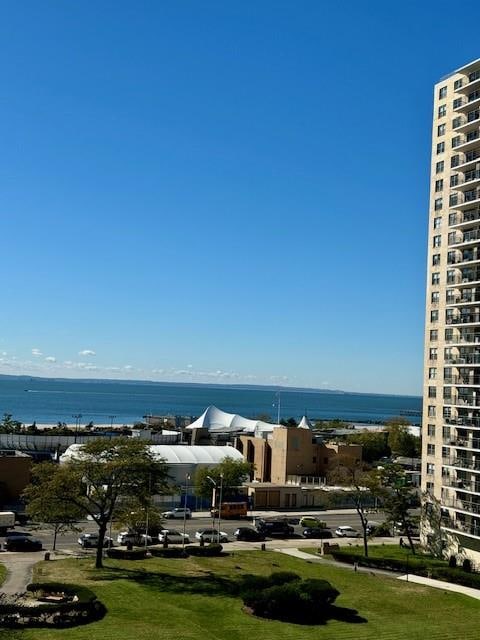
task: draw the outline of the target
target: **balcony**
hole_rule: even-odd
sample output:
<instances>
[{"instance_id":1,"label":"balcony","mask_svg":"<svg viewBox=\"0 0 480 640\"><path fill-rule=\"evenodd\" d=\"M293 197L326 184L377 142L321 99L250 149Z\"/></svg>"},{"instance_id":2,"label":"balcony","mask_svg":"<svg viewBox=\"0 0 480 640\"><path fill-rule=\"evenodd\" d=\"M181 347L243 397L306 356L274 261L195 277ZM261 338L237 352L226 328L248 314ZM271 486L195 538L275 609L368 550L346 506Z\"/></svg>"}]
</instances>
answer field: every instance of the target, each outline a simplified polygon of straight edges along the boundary
<instances>
[{"instance_id":1,"label":"balcony","mask_svg":"<svg viewBox=\"0 0 480 640\"><path fill-rule=\"evenodd\" d=\"M463 137L460 141L454 148L458 151L466 152L476 147L480 138L480 129L476 128L468 133L463 135ZM478 127L477 123L475 123L475 127Z\"/></svg>"},{"instance_id":2,"label":"balcony","mask_svg":"<svg viewBox=\"0 0 480 640\"><path fill-rule=\"evenodd\" d=\"M449 398L445 398L445 402L448 404L453 404L457 406L480 407L480 397L458 395L455 399L455 397Z\"/></svg>"},{"instance_id":3,"label":"balcony","mask_svg":"<svg viewBox=\"0 0 480 640\"><path fill-rule=\"evenodd\" d=\"M443 437L443 444L447 446L458 447L462 447L470 449L480 449L480 439L476 438L470 438L458 437L454 438L450 437L451 438Z\"/></svg>"},{"instance_id":4,"label":"balcony","mask_svg":"<svg viewBox=\"0 0 480 640\"><path fill-rule=\"evenodd\" d=\"M480 103L480 98L479 91L473 91L466 97L460 98L455 101L455 105L453 110L458 113L462 113L466 112L477 105L477 103Z\"/></svg>"},{"instance_id":5,"label":"balcony","mask_svg":"<svg viewBox=\"0 0 480 640\"><path fill-rule=\"evenodd\" d=\"M456 356L445 356L445 364L460 365L476 365L480 364L480 354L463 354Z\"/></svg>"},{"instance_id":6,"label":"balcony","mask_svg":"<svg viewBox=\"0 0 480 640\"><path fill-rule=\"evenodd\" d=\"M480 240L480 229L477 229L466 231L461 235L456 237L448 243L450 247L451 246L468 243L468 242L472 242ZM456 232L459 233L461 232Z\"/></svg>"},{"instance_id":7,"label":"balcony","mask_svg":"<svg viewBox=\"0 0 480 640\"><path fill-rule=\"evenodd\" d=\"M480 536L480 524L471 524L461 523L460 521L445 517L446 518L442 518L442 526L449 529L462 533L469 535L476 536L476 537Z\"/></svg>"},{"instance_id":8,"label":"balcony","mask_svg":"<svg viewBox=\"0 0 480 640\"><path fill-rule=\"evenodd\" d=\"M471 333L469 334L465 334L456 336L446 337L445 339L445 343L450 345L455 344L480 344L480 334Z\"/></svg>"},{"instance_id":9,"label":"balcony","mask_svg":"<svg viewBox=\"0 0 480 640\"><path fill-rule=\"evenodd\" d=\"M442 486L459 490L471 492L480 494L480 482L471 482L464 480L460 479L452 478L448 476L442 476Z\"/></svg>"},{"instance_id":10,"label":"balcony","mask_svg":"<svg viewBox=\"0 0 480 640\"><path fill-rule=\"evenodd\" d=\"M473 303L480 302L480 292L476 292L475 294L454 296L452 298L451 296L446 299L446 305L449 306L461 304L469 304Z\"/></svg>"},{"instance_id":11,"label":"balcony","mask_svg":"<svg viewBox=\"0 0 480 640\"><path fill-rule=\"evenodd\" d=\"M480 515L480 503L472 501L465 501L456 499L458 500L443 500L442 503L443 506L452 508L458 510L466 511L473 514Z\"/></svg>"},{"instance_id":12,"label":"balcony","mask_svg":"<svg viewBox=\"0 0 480 640\"><path fill-rule=\"evenodd\" d=\"M458 212L450 215L450 227L456 227L480 220L480 207L477 207L463 211L463 213Z\"/></svg>"},{"instance_id":13,"label":"balcony","mask_svg":"<svg viewBox=\"0 0 480 640\"><path fill-rule=\"evenodd\" d=\"M476 71L469 74L468 78L463 86L456 89L456 93L467 95L476 89L480 88L480 76L477 71Z\"/></svg>"},{"instance_id":14,"label":"balcony","mask_svg":"<svg viewBox=\"0 0 480 640\"><path fill-rule=\"evenodd\" d=\"M480 157L480 147L477 147L466 152L463 157L456 163L452 163L451 167L459 170L460 171L465 171L469 167L473 166L473 164L477 162Z\"/></svg>"},{"instance_id":15,"label":"balcony","mask_svg":"<svg viewBox=\"0 0 480 640\"><path fill-rule=\"evenodd\" d=\"M450 466L456 468L464 469L476 472L480 472L480 461L471 460L471 459L464 458L458 457L446 457L442 458L442 464L446 466Z\"/></svg>"},{"instance_id":16,"label":"balcony","mask_svg":"<svg viewBox=\"0 0 480 640\"><path fill-rule=\"evenodd\" d=\"M478 313L466 314L460 316L452 317L446 317L446 325L473 324L480 322L480 313L476 312ZM480 362L475 362L476 365Z\"/></svg>"},{"instance_id":17,"label":"balcony","mask_svg":"<svg viewBox=\"0 0 480 640\"><path fill-rule=\"evenodd\" d=\"M475 128L477 124L480 119L480 109L473 109L465 115L460 116L454 120L456 120L456 126L453 127L454 131L463 132L465 133L469 130Z\"/></svg>"},{"instance_id":18,"label":"balcony","mask_svg":"<svg viewBox=\"0 0 480 640\"><path fill-rule=\"evenodd\" d=\"M465 417L462 416L454 418L444 418L444 423L449 426L457 426L471 428L475 429L480 427L480 417Z\"/></svg>"},{"instance_id":19,"label":"balcony","mask_svg":"<svg viewBox=\"0 0 480 640\"><path fill-rule=\"evenodd\" d=\"M467 210L472 203L480 204L480 189L476 188L469 191L462 192L458 192L456 198L452 199L449 206L453 209Z\"/></svg>"},{"instance_id":20,"label":"balcony","mask_svg":"<svg viewBox=\"0 0 480 640\"><path fill-rule=\"evenodd\" d=\"M444 376L444 384L448 385L471 386L480 386L480 377L476 376Z\"/></svg>"}]
</instances>

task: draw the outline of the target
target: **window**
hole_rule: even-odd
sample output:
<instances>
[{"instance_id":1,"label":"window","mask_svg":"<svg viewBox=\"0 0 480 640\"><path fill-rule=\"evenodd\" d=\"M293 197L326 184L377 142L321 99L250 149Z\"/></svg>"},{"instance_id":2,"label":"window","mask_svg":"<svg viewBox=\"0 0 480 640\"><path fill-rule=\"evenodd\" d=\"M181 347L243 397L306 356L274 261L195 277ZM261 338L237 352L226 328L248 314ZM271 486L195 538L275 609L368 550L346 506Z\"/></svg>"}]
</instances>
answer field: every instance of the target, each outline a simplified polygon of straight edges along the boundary
<instances>
[{"instance_id":1,"label":"window","mask_svg":"<svg viewBox=\"0 0 480 640\"><path fill-rule=\"evenodd\" d=\"M426 468L426 473L429 475L433 475L435 470L435 466L434 463L427 463Z\"/></svg>"},{"instance_id":2,"label":"window","mask_svg":"<svg viewBox=\"0 0 480 640\"><path fill-rule=\"evenodd\" d=\"M462 119L459 115L459 117L457 117L452 120L452 128L454 129L462 125Z\"/></svg>"},{"instance_id":3,"label":"window","mask_svg":"<svg viewBox=\"0 0 480 640\"><path fill-rule=\"evenodd\" d=\"M428 408L428 416L431 417L435 417L436 415L436 407L433 405L429 405Z\"/></svg>"},{"instance_id":4,"label":"window","mask_svg":"<svg viewBox=\"0 0 480 640\"><path fill-rule=\"evenodd\" d=\"M445 151L445 142L442 142L437 144L436 151L437 154L444 153Z\"/></svg>"},{"instance_id":5,"label":"window","mask_svg":"<svg viewBox=\"0 0 480 640\"><path fill-rule=\"evenodd\" d=\"M432 285L439 285L440 283L440 272L436 272L432 273Z\"/></svg>"},{"instance_id":6,"label":"window","mask_svg":"<svg viewBox=\"0 0 480 640\"><path fill-rule=\"evenodd\" d=\"M436 379L437 373L437 369L436 367L432 367L430 368L429 369L429 379Z\"/></svg>"},{"instance_id":7,"label":"window","mask_svg":"<svg viewBox=\"0 0 480 640\"><path fill-rule=\"evenodd\" d=\"M435 217L433 223L433 227L434 229L438 229L441 227L441 223L442 219L441 217Z\"/></svg>"},{"instance_id":8,"label":"window","mask_svg":"<svg viewBox=\"0 0 480 640\"><path fill-rule=\"evenodd\" d=\"M444 161L440 161L436 163L436 173L442 173L444 170Z\"/></svg>"},{"instance_id":9,"label":"window","mask_svg":"<svg viewBox=\"0 0 480 640\"><path fill-rule=\"evenodd\" d=\"M439 94L439 99L441 99L446 98L447 94L447 87L445 86L441 88L440 87Z\"/></svg>"},{"instance_id":10,"label":"window","mask_svg":"<svg viewBox=\"0 0 480 640\"><path fill-rule=\"evenodd\" d=\"M430 360L434 361L437 360L438 353L438 349L435 347L433 347L429 349L429 356Z\"/></svg>"},{"instance_id":11,"label":"window","mask_svg":"<svg viewBox=\"0 0 480 640\"><path fill-rule=\"evenodd\" d=\"M430 341L437 341L438 339L438 330L436 329L432 329L434 330L430 330Z\"/></svg>"},{"instance_id":12,"label":"window","mask_svg":"<svg viewBox=\"0 0 480 640\"><path fill-rule=\"evenodd\" d=\"M451 144L452 148L455 148L459 146L462 142L462 137L460 136L454 136L456 137L452 138Z\"/></svg>"},{"instance_id":13,"label":"window","mask_svg":"<svg viewBox=\"0 0 480 640\"><path fill-rule=\"evenodd\" d=\"M446 113L447 109L445 104L438 106L438 118L440 118L446 116Z\"/></svg>"},{"instance_id":14,"label":"window","mask_svg":"<svg viewBox=\"0 0 480 640\"><path fill-rule=\"evenodd\" d=\"M461 88L463 84L463 79L459 79L454 82L454 89L455 91Z\"/></svg>"},{"instance_id":15,"label":"window","mask_svg":"<svg viewBox=\"0 0 480 640\"><path fill-rule=\"evenodd\" d=\"M450 187L453 187L458 186L459 182L459 175L457 174L452 174L450 178Z\"/></svg>"},{"instance_id":16,"label":"window","mask_svg":"<svg viewBox=\"0 0 480 640\"><path fill-rule=\"evenodd\" d=\"M433 237L433 246L437 248L441 246L441 236L439 235L437 235Z\"/></svg>"},{"instance_id":17,"label":"window","mask_svg":"<svg viewBox=\"0 0 480 640\"><path fill-rule=\"evenodd\" d=\"M438 304L440 299L440 293L437 291L431 293L431 300L432 304Z\"/></svg>"},{"instance_id":18,"label":"window","mask_svg":"<svg viewBox=\"0 0 480 640\"><path fill-rule=\"evenodd\" d=\"M440 254L434 254L432 257L432 265L434 266L436 266L440 265Z\"/></svg>"},{"instance_id":19,"label":"window","mask_svg":"<svg viewBox=\"0 0 480 640\"><path fill-rule=\"evenodd\" d=\"M436 198L434 202L434 210L437 211L442 209L443 207L443 199L441 198Z\"/></svg>"},{"instance_id":20,"label":"window","mask_svg":"<svg viewBox=\"0 0 480 640\"><path fill-rule=\"evenodd\" d=\"M437 322L439 318L439 311L437 310L432 310L430 316L430 321L433 322Z\"/></svg>"},{"instance_id":21,"label":"window","mask_svg":"<svg viewBox=\"0 0 480 640\"><path fill-rule=\"evenodd\" d=\"M457 236L456 231L455 231L448 233L448 244L451 245L456 243L456 240Z\"/></svg>"},{"instance_id":22,"label":"window","mask_svg":"<svg viewBox=\"0 0 480 640\"><path fill-rule=\"evenodd\" d=\"M426 485L426 491L430 493L433 493L434 489L434 483L432 482L427 482Z\"/></svg>"},{"instance_id":23,"label":"window","mask_svg":"<svg viewBox=\"0 0 480 640\"><path fill-rule=\"evenodd\" d=\"M437 136L440 136L445 135L446 129L446 124L442 124L437 126Z\"/></svg>"},{"instance_id":24,"label":"window","mask_svg":"<svg viewBox=\"0 0 480 640\"><path fill-rule=\"evenodd\" d=\"M427 455L435 455L435 446L436 445L428 443L430 444L427 444Z\"/></svg>"},{"instance_id":25,"label":"window","mask_svg":"<svg viewBox=\"0 0 480 640\"><path fill-rule=\"evenodd\" d=\"M480 70L477 70L469 74L468 78L468 82L471 83L480 78Z\"/></svg>"},{"instance_id":26,"label":"window","mask_svg":"<svg viewBox=\"0 0 480 640\"><path fill-rule=\"evenodd\" d=\"M429 387L428 388L428 397L433 399L436 398L436 387L431 386Z\"/></svg>"},{"instance_id":27,"label":"window","mask_svg":"<svg viewBox=\"0 0 480 640\"><path fill-rule=\"evenodd\" d=\"M455 213L450 213L449 216L449 220L448 224L451 225L453 225L457 223L457 214Z\"/></svg>"},{"instance_id":28,"label":"window","mask_svg":"<svg viewBox=\"0 0 480 640\"><path fill-rule=\"evenodd\" d=\"M435 185L435 192L439 192L443 190L443 179L438 179L440 180L436 180Z\"/></svg>"},{"instance_id":29,"label":"window","mask_svg":"<svg viewBox=\"0 0 480 640\"><path fill-rule=\"evenodd\" d=\"M456 206L458 203L458 194L456 193L449 195L449 206Z\"/></svg>"},{"instance_id":30,"label":"window","mask_svg":"<svg viewBox=\"0 0 480 640\"><path fill-rule=\"evenodd\" d=\"M447 342L449 342L453 341L453 329L449 328L448 328L446 329L445 330L445 334L444 334L446 343Z\"/></svg>"},{"instance_id":31,"label":"window","mask_svg":"<svg viewBox=\"0 0 480 640\"><path fill-rule=\"evenodd\" d=\"M435 425L433 424L428 424L427 429L428 436L434 437L435 435Z\"/></svg>"},{"instance_id":32,"label":"window","mask_svg":"<svg viewBox=\"0 0 480 640\"><path fill-rule=\"evenodd\" d=\"M455 155L451 157L451 162L450 164L451 168L454 168L460 165L461 164L459 155Z\"/></svg>"},{"instance_id":33,"label":"window","mask_svg":"<svg viewBox=\"0 0 480 640\"><path fill-rule=\"evenodd\" d=\"M458 107L462 106L463 99L461 98L457 98L453 100L453 109L457 109Z\"/></svg>"}]
</instances>

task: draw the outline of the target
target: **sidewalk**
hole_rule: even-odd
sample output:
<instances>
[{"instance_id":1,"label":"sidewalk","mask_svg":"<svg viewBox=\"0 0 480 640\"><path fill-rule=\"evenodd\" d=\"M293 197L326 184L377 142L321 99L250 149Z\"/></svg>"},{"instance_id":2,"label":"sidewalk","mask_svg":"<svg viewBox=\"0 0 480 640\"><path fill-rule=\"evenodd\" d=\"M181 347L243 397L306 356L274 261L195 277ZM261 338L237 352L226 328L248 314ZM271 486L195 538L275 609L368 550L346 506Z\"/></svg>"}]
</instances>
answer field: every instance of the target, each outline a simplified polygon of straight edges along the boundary
<instances>
[{"instance_id":1,"label":"sidewalk","mask_svg":"<svg viewBox=\"0 0 480 640\"><path fill-rule=\"evenodd\" d=\"M437 580L412 574L404 575L399 575L393 572L366 567L357 567L359 572L373 573L412 583L419 584L433 588L459 593L475 599L480 600L480 590L453 583ZM277 548L275 551L313 563L323 563L338 567L341 567L355 571L354 565L340 563L333 560L329 560L304 552L299 549L289 548Z\"/></svg>"},{"instance_id":2,"label":"sidewalk","mask_svg":"<svg viewBox=\"0 0 480 640\"><path fill-rule=\"evenodd\" d=\"M24 593L27 586L31 581L33 566L43 559L43 555L36 553L24 553L6 552L1 554L1 563L7 568L7 574L4 584L0 587L0 591L8 594Z\"/></svg>"}]
</instances>

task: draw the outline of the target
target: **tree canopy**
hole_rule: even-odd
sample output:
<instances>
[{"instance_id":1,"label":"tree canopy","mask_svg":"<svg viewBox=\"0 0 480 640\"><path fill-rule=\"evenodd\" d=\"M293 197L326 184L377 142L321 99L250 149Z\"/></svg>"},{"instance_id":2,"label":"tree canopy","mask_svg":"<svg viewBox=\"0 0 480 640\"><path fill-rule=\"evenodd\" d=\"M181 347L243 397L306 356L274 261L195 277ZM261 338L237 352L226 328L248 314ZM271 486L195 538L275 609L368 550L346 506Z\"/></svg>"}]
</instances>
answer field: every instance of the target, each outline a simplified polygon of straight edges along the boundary
<instances>
[{"instance_id":1,"label":"tree canopy","mask_svg":"<svg viewBox=\"0 0 480 640\"><path fill-rule=\"evenodd\" d=\"M251 463L242 461L236 461L228 456L217 465L209 467L203 467L198 469L194 477L195 491L197 495L209 499L212 495L212 490L215 485L219 488L222 483L222 493L225 500L238 494L242 483L249 479L252 468ZM215 482L210 482L209 477ZM221 477L223 474L223 481Z\"/></svg>"},{"instance_id":2,"label":"tree canopy","mask_svg":"<svg viewBox=\"0 0 480 640\"><path fill-rule=\"evenodd\" d=\"M54 496L56 505L69 505L79 510L83 516L91 516L98 526L99 537L96 558L96 567L102 567L102 557L103 545L108 524L122 499L140 508L147 509L152 505L152 495L166 492L168 485L167 468L163 462L155 459L150 451L148 444L141 440L120 437L113 440L105 439L97 439L82 446L76 455L64 464L53 467L51 475L40 484L33 484L25 491L30 500L48 507L48 498Z\"/></svg>"}]
</instances>

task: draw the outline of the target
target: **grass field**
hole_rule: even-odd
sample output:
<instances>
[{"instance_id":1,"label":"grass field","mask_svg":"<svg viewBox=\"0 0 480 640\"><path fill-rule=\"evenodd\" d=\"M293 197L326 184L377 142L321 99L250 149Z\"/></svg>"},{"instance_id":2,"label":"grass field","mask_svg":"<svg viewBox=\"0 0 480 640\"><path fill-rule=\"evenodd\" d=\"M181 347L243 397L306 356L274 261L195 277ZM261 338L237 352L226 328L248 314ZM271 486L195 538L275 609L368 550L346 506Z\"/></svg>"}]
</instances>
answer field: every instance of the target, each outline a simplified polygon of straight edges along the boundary
<instances>
[{"instance_id":1,"label":"grass field","mask_svg":"<svg viewBox=\"0 0 480 640\"><path fill-rule=\"evenodd\" d=\"M408 548L402 548L396 544L384 544L380 545L369 545L369 558L394 559L406 562L408 556L409 564L413 566L416 561L426 564L433 567L448 567L448 562L423 554L418 550L414 556ZM363 545L352 545L344 548L350 553L363 556L364 552ZM301 549L317 555L317 548Z\"/></svg>"},{"instance_id":2,"label":"grass field","mask_svg":"<svg viewBox=\"0 0 480 640\"><path fill-rule=\"evenodd\" d=\"M447 639L478 640L478 602L467 597L421 586L335 567L310 563L277 553L276 552L237 552L233 555L218 558L158 559L131 562L107 560L105 570L93 571L91 561L75 559L37 564L35 579L43 581L54 580L84 584L96 592L108 609L106 617L99 622L69 630L28 630L20 632L3 631L0 637L12 640L164 640L319 640L327 639L378 640L442 640ZM254 618L242 612L242 600L229 594L232 586L243 573L266 574L282 570L295 571L305 577L320 577L329 580L341 593L336 603L340 607L355 609L365 622L354 624L335 619L322 626L302 626Z\"/></svg>"}]
</instances>

